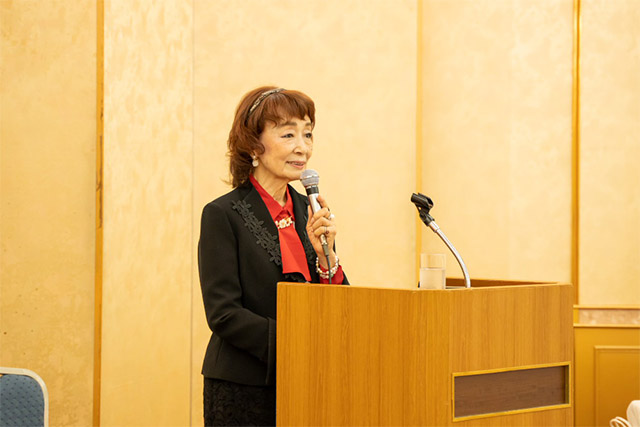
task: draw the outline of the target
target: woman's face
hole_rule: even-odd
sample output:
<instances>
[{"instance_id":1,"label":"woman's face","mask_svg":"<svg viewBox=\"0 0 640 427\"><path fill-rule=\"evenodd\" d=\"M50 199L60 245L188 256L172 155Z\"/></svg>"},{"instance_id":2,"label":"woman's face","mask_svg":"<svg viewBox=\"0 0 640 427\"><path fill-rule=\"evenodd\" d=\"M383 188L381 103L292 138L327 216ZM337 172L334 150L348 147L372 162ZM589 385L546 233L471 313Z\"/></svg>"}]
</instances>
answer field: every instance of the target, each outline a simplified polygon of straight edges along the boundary
<instances>
[{"instance_id":1,"label":"woman's face","mask_svg":"<svg viewBox=\"0 0 640 427\"><path fill-rule=\"evenodd\" d=\"M255 178L262 183L277 181L288 182L299 179L302 171L306 169L306 164L312 153L313 145L313 138L312 134L313 126L308 116L303 119L291 118L276 125L268 121L265 128L260 136L260 141L264 147L264 153L258 156L259 163L254 172Z\"/></svg>"}]
</instances>

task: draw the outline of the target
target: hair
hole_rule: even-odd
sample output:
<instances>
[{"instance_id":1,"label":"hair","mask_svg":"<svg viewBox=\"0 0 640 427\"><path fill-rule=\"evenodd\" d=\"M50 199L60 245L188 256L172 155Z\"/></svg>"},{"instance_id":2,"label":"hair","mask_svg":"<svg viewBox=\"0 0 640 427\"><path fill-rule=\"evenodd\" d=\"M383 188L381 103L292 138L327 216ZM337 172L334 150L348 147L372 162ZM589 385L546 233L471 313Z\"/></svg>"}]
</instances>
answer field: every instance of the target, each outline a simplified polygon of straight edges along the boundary
<instances>
[{"instance_id":1,"label":"hair","mask_svg":"<svg viewBox=\"0 0 640 427\"><path fill-rule=\"evenodd\" d=\"M313 127L315 123L315 104L308 96L301 92L293 90L284 90L270 94L262 99L249 115L250 110L253 105L264 92L278 88L273 86L264 86L255 89L244 95L236 110L234 120L229 134L228 149L230 180L231 185L235 188L246 183L252 171L252 154L264 154L264 148L259 139L268 121L276 125L292 118L304 119L308 115Z\"/></svg>"}]
</instances>

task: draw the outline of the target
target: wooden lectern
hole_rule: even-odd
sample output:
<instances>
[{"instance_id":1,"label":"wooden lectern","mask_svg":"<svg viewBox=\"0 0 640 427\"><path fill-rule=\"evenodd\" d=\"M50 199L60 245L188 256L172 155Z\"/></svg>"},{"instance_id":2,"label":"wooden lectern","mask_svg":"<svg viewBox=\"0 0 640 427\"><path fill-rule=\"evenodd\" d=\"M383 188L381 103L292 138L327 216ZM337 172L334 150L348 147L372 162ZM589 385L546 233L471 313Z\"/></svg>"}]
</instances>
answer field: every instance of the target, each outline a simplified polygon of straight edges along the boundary
<instances>
[{"instance_id":1,"label":"wooden lectern","mask_svg":"<svg viewBox=\"0 0 640 427\"><path fill-rule=\"evenodd\" d=\"M283 283L278 285L277 362L277 424L281 426L364 426L368 425L407 426L487 425L498 426L573 426L572 391L573 341L572 309L573 293L571 285L552 283L537 284L514 282L472 280L472 288L436 290L372 288L349 286ZM461 280L447 279L447 285L461 285Z\"/></svg>"}]
</instances>

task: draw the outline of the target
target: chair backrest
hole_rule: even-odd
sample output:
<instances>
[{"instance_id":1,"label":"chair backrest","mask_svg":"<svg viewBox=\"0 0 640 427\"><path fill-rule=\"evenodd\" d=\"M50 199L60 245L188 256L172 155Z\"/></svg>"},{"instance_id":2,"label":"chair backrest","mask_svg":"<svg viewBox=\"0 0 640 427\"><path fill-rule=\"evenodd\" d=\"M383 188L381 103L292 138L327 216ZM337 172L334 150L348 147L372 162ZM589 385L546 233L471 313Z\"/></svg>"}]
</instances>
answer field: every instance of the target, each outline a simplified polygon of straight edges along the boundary
<instances>
[{"instance_id":1,"label":"chair backrest","mask_svg":"<svg viewBox=\"0 0 640 427\"><path fill-rule=\"evenodd\" d=\"M640 427L640 400L633 400L629 405L626 412L627 418L629 422L632 427Z\"/></svg>"},{"instance_id":2,"label":"chair backrest","mask_svg":"<svg viewBox=\"0 0 640 427\"><path fill-rule=\"evenodd\" d=\"M619 416L611 419L609 423L610 427L640 427L640 400L633 400L629 405L627 409L627 420Z\"/></svg>"},{"instance_id":3,"label":"chair backrest","mask_svg":"<svg viewBox=\"0 0 640 427\"><path fill-rule=\"evenodd\" d=\"M621 417L618 416L613 418L609 421L609 426L612 427L631 427L630 423L625 419Z\"/></svg>"},{"instance_id":4,"label":"chair backrest","mask_svg":"<svg viewBox=\"0 0 640 427\"><path fill-rule=\"evenodd\" d=\"M0 367L0 427L11 426L41 426L48 427L48 393L44 381L35 372L25 369Z\"/></svg>"}]
</instances>

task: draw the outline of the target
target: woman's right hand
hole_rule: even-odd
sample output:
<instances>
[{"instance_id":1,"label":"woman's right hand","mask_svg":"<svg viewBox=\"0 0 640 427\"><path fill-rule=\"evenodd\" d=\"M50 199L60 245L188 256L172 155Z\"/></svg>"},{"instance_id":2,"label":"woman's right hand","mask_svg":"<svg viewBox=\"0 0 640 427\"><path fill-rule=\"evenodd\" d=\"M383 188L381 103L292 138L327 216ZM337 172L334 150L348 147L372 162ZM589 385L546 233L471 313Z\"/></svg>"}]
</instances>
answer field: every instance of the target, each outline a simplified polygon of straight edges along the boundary
<instances>
[{"instance_id":1,"label":"woman's right hand","mask_svg":"<svg viewBox=\"0 0 640 427\"><path fill-rule=\"evenodd\" d=\"M321 236L324 235L329 249L331 264L335 265L336 259L336 255L333 249L336 235L337 235L337 225L335 220L335 216L331 213L326 201L322 196L318 196L318 202L322 208L314 214L308 206L308 219L306 227L307 233L317 255L319 259L319 263L324 269L328 269L327 261L322 247Z\"/></svg>"}]
</instances>

